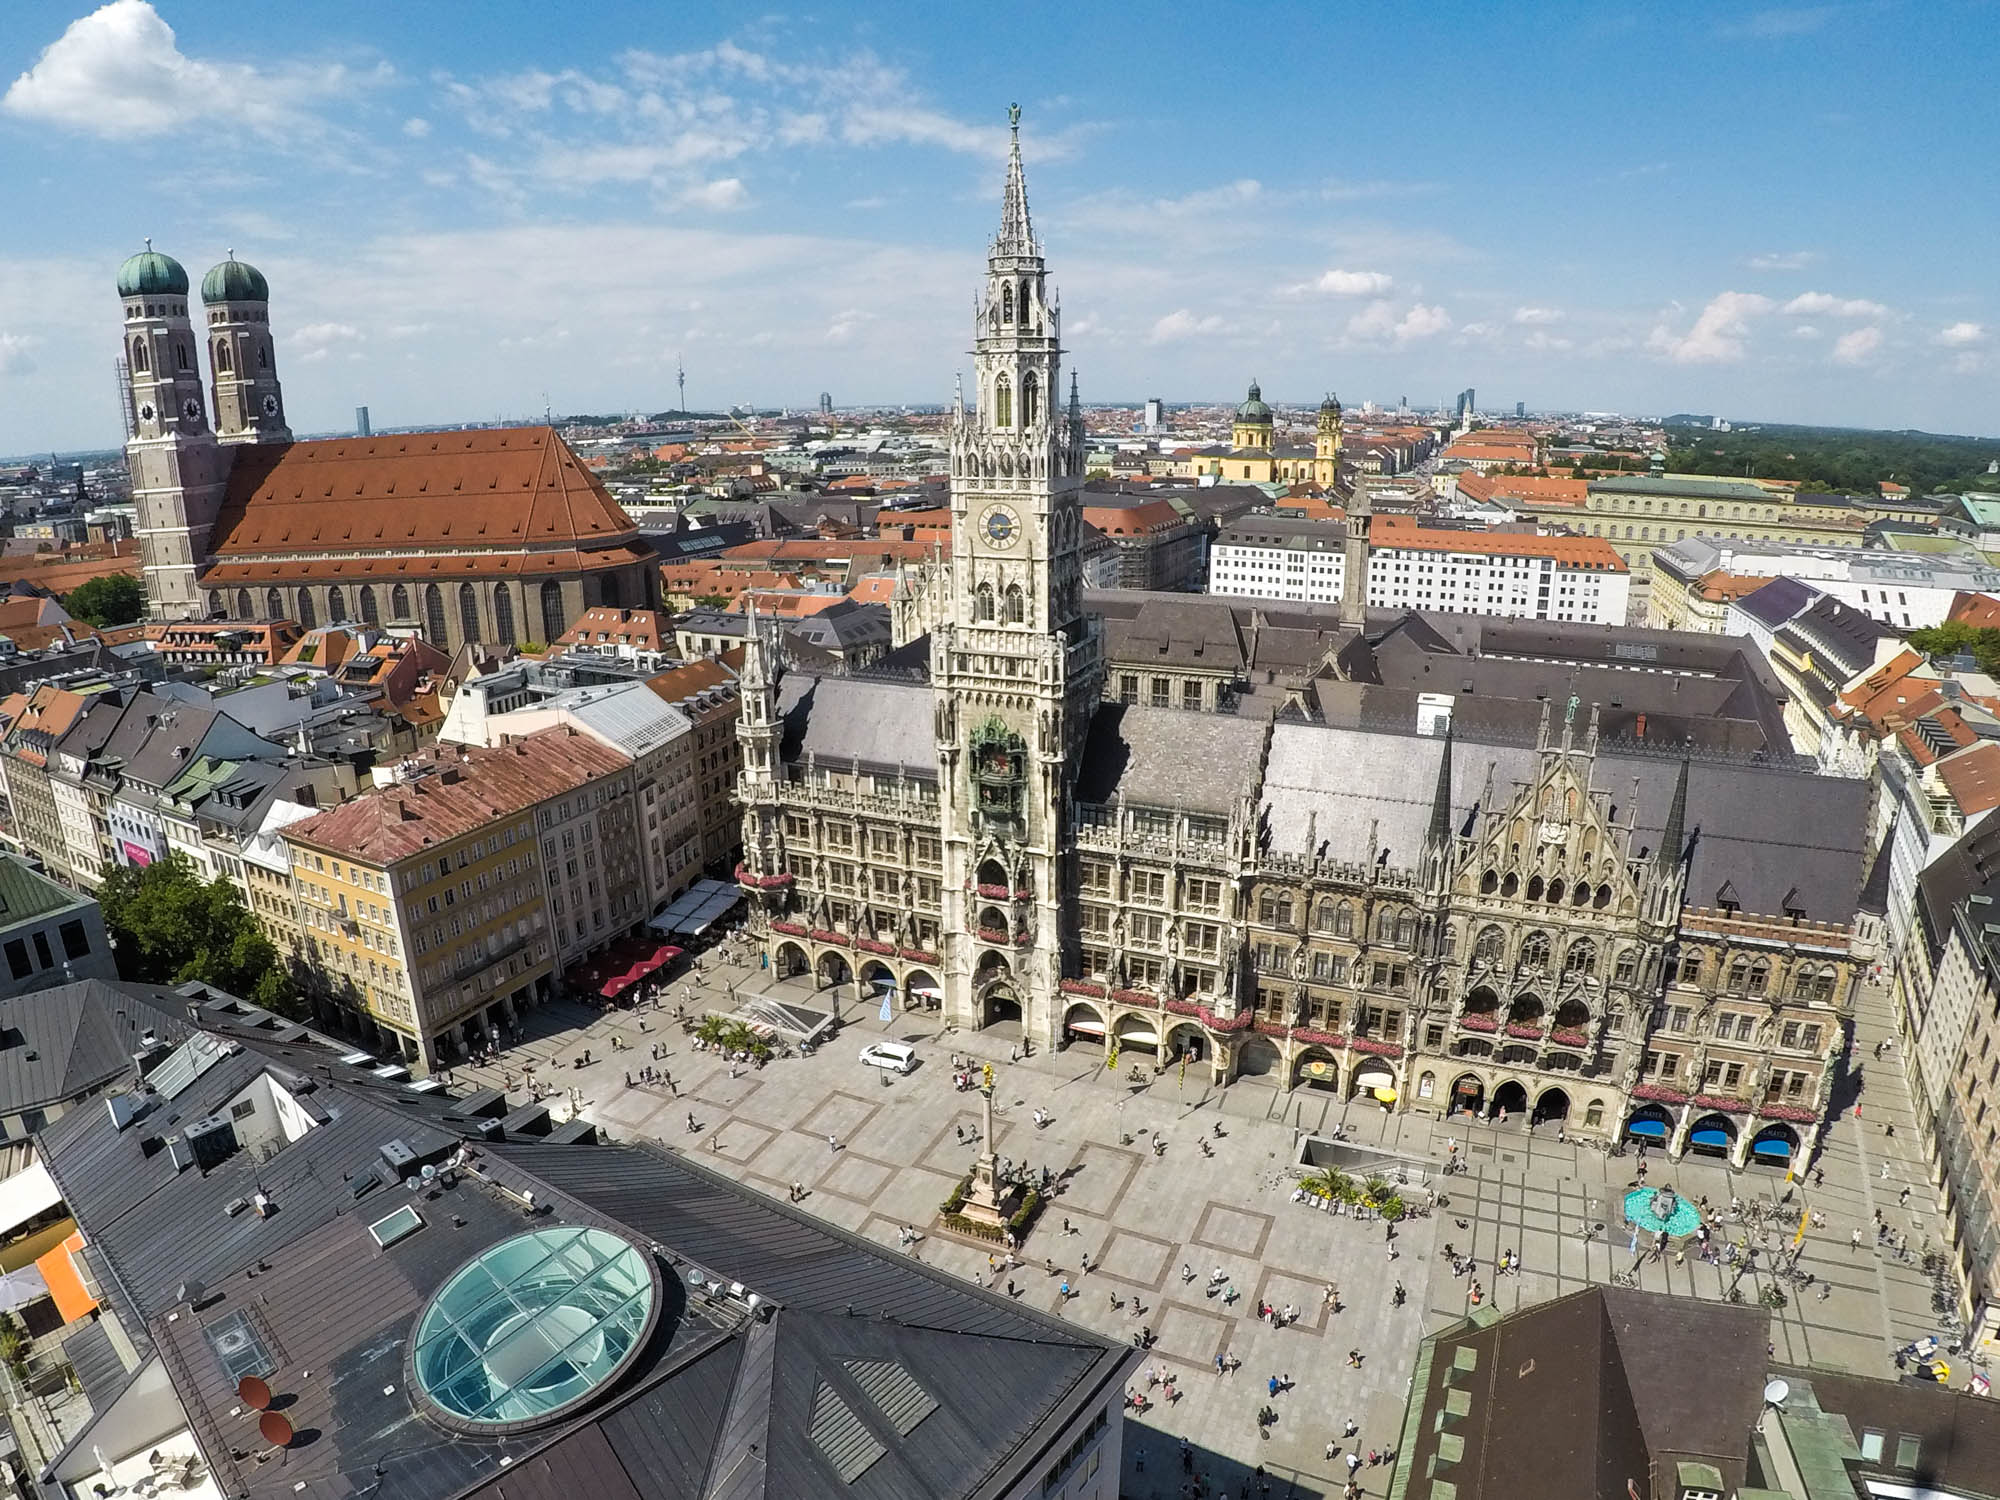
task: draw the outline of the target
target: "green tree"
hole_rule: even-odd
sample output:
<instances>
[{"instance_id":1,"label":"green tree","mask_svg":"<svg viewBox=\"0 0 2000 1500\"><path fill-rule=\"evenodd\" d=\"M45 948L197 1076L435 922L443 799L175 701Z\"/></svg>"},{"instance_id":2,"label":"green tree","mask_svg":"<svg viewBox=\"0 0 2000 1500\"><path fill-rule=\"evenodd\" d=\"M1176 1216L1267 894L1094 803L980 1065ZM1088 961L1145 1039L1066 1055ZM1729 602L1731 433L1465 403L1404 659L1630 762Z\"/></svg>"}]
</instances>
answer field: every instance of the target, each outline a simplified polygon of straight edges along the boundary
<instances>
[{"instance_id":1,"label":"green tree","mask_svg":"<svg viewBox=\"0 0 2000 1500\"><path fill-rule=\"evenodd\" d=\"M91 579L73 589L63 598L63 605L72 617L99 628L105 628L132 623L142 618L147 607L144 589L139 579L129 574L117 573Z\"/></svg>"},{"instance_id":2,"label":"green tree","mask_svg":"<svg viewBox=\"0 0 2000 1500\"><path fill-rule=\"evenodd\" d=\"M1946 621L1935 627L1911 630L1906 637L1910 645L1930 656L1972 655L1982 671L1990 675L2000 675L2000 629L1975 627L1962 621Z\"/></svg>"},{"instance_id":3,"label":"green tree","mask_svg":"<svg viewBox=\"0 0 2000 1500\"><path fill-rule=\"evenodd\" d=\"M303 1016L304 1008L290 969L257 924L233 886L223 878L204 883L186 857L176 854L146 867L113 869L97 892L109 932L116 938L118 970L124 979L159 984L202 981L287 1016Z\"/></svg>"}]
</instances>

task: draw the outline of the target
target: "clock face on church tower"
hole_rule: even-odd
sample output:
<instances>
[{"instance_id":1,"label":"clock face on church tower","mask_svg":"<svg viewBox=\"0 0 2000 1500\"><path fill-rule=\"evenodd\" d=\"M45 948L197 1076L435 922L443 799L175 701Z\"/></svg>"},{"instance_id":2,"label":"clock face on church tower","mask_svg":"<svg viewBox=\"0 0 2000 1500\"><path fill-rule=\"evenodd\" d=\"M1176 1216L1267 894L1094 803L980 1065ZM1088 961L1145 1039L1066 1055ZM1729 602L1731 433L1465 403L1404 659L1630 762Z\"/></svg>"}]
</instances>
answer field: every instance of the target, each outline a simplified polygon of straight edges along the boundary
<instances>
[{"instance_id":1,"label":"clock face on church tower","mask_svg":"<svg viewBox=\"0 0 2000 1500\"><path fill-rule=\"evenodd\" d=\"M1019 522L1013 512L1004 506L996 505L987 510L980 526L986 542L997 547L1007 547L1012 545L1020 535Z\"/></svg>"},{"instance_id":2,"label":"clock face on church tower","mask_svg":"<svg viewBox=\"0 0 2000 1500\"><path fill-rule=\"evenodd\" d=\"M279 409L279 403L277 397L271 394L266 394L262 401L262 410L266 416L275 417Z\"/></svg>"}]
</instances>

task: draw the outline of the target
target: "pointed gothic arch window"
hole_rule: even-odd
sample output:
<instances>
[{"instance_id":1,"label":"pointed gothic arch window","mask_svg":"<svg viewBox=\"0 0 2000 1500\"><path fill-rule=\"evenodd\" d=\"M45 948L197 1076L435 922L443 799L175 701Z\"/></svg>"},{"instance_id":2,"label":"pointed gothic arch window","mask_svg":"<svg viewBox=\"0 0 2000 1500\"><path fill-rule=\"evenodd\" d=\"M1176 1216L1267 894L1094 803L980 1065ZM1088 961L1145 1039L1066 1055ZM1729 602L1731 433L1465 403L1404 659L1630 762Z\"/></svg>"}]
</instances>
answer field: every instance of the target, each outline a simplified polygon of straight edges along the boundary
<instances>
[{"instance_id":1,"label":"pointed gothic arch window","mask_svg":"<svg viewBox=\"0 0 2000 1500\"><path fill-rule=\"evenodd\" d=\"M226 373L231 371L232 367L231 357L227 341L219 338L214 344L214 362L216 370L220 373Z\"/></svg>"},{"instance_id":2,"label":"pointed gothic arch window","mask_svg":"<svg viewBox=\"0 0 2000 1500\"><path fill-rule=\"evenodd\" d=\"M544 643L553 644L567 631L567 621L560 586L555 580L547 580L540 587L540 610Z\"/></svg>"},{"instance_id":3,"label":"pointed gothic arch window","mask_svg":"<svg viewBox=\"0 0 2000 1500\"><path fill-rule=\"evenodd\" d=\"M1475 944L1474 957L1480 961L1497 964L1503 959L1505 947L1505 935L1498 925L1488 925L1481 930Z\"/></svg>"},{"instance_id":4,"label":"pointed gothic arch window","mask_svg":"<svg viewBox=\"0 0 2000 1500\"><path fill-rule=\"evenodd\" d=\"M503 645L515 643L517 634L510 590L506 584L495 585L493 601L493 616L497 641Z\"/></svg>"},{"instance_id":5,"label":"pointed gothic arch window","mask_svg":"<svg viewBox=\"0 0 2000 1500\"><path fill-rule=\"evenodd\" d=\"M219 592L211 591L208 596L210 616L222 616L225 612L223 597Z\"/></svg>"},{"instance_id":6,"label":"pointed gothic arch window","mask_svg":"<svg viewBox=\"0 0 2000 1500\"><path fill-rule=\"evenodd\" d=\"M1530 933L1523 943L1518 967L1524 971L1542 970L1548 968L1550 956L1550 940L1547 933L1538 930Z\"/></svg>"},{"instance_id":7,"label":"pointed gothic arch window","mask_svg":"<svg viewBox=\"0 0 2000 1500\"><path fill-rule=\"evenodd\" d=\"M432 583L424 587L424 629L432 645L441 650L449 650L449 645L443 596L438 584Z\"/></svg>"},{"instance_id":8,"label":"pointed gothic arch window","mask_svg":"<svg viewBox=\"0 0 2000 1500\"><path fill-rule=\"evenodd\" d=\"M309 631L317 627L317 612L310 590L302 587L297 593L298 607L297 618L302 626Z\"/></svg>"},{"instance_id":9,"label":"pointed gothic arch window","mask_svg":"<svg viewBox=\"0 0 2000 1500\"><path fill-rule=\"evenodd\" d=\"M1567 974L1594 977L1597 969L1597 955L1595 946L1587 941L1579 941L1571 945L1565 957L1564 970Z\"/></svg>"},{"instance_id":10,"label":"pointed gothic arch window","mask_svg":"<svg viewBox=\"0 0 2000 1500\"><path fill-rule=\"evenodd\" d=\"M344 592L336 586L328 590L328 610L330 623L339 623L346 619Z\"/></svg>"},{"instance_id":11,"label":"pointed gothic arch window","mask_svg":"<svg viewBox=\"0 0 2000 1500\"><path fill-rule=\"evenodd\" d=\"M1012 283L1003 285L1002 300L1002 323L1011 325L1015 320L1015 304L1014 293Z\"/></svg>"},{"instance_id":12,"label":"pointed gothic arch window","mask_svg":"<svg viewBox=\"0 0 2000 1500\"><path fill-rule=\"evenodd\" d=\"M141 337L133 340L131 364L134 371L143 372L147 371L149 367L145 341Z\"/></svg>"},{"instance_id":13,"label":"pointed gothic arch window","mask_svg":"<svg viewBox=\"0 0 2000 1500\"><path fill-rule=\"evenodd\" d=\"M1739 954L1731 960L1727 973L1726 987L1729 993L1743 993L1747 988L1749 976L1749 960L1744 956Z\"/></svg>"},{"instance_id":14,"label":"pointed gothic arch window","mask_svg":"<svg viewBox=\"0 0 2000 1500\"><path fill-rule=\"evenodd\" d=\"M399 583L392 586L391 603L391 615L394 620L405 621L411 619L410 597L404 585Z\"/></svg>"},{"instance_id":15,"label":"pointed gothic arch window","mask_svg":"<svg viewBox=\"0 0 2000 1500\"><path fill-rule=\"evenodd\" d=\"M476 588L469 582L460 585L458 603L463 640L467 643L475 643L481 641L481 632Z\"/></svg>"},{"instance_id":16,"label":"pointed gothic arch window","mask_svg":"<svg viewBox=\"0 0 2000 1500\"><path fill-rule=\"evenodd\" d=\"M977 586L975 593L975 621L990 621L994 619L995 604L993 592L990 585L983 583Z\"/></svg>"},{"instance_id":17,"label":"pointed gothic arch window","mask_svg":"<svg viewBox=\"0 0 2000 1500\"><path fill-rule=\"evenodd\" d=\"M1021 419L1023 428L1031 427L1037 422L1039 406L1038 399L1039 389L1036 375L1032 371L1023 375L1021 394Z\"/></svg>"},{"instance_id":18,"label":"pointed gothic arch window","mask_svg":"<svg viewBox=\"0 0 2000 1500\"><path fill-rule=\"evenodd\" d=\"M248 621L252 616L252 610L251 597L247 589L239 589L236 596L236 605L238 617Z\"/></svg>"},{"instance_id":19,"label":"pointed gothic arch window","mask_svg":"<svg viewBox=\"0 0 2000 1500\"><path fill-rule=\"evenodd\" d=\"M371 586L363 585L358 592L358 608L362 623L372 626L381 624L376 596Z\"/></svg>"},{"instance_id":20,"label":"pointed gothic arch window","mask_svg":"<svg viewBox=\"0 0 2000 1500\"><path fill-rule=\"evenodd\" d=\"M177 368L182 371L190 369L190 362L186 345L177 341L174 346Z\"/></svg>"},{"instance_id":21,"label":"pointed gothic arch window","mask_svg":"<svg viewBox=\"0 0 2000 1500\"><path fill-rule=\"evenodd\" d=\"M265 618L272 621L287 618L281 595L276 588L268 588L265 597Z\"/></svg>"},{"instance_id":22,"label":"pointed gothic arch window","mask_svg":"<svg viewBox=\"0 0 2000 1500\"><path fill-rule=\"evenodd\" d=\"M1013 624L1023 623L1025 619L1025 597L1019 585L1009 585L1005 593L1003 619L1004 623Z\"/></svg>"},{"instance_id":23,"label":"pointed gothic arch window","mask_svg":"<svg viewBox=\"0 0 2000 1500\"><path fill-rule=\"evenodd\" d=\"M1012 388L1010 378L1003 373L997 378L994 389L995 427L1006 428L1012 426Z\"/></svg>"},{"instance_id":24,"label":"pointed gothic arch window","mask_svg":"<svg viewBox=\"0 0 2000 1500\"><path fill-rule=\"evenodd\" d=\"M1748 993L1755 995L1764 995L1768 989L1770 976L1770 965L1768 961L1760 958L1751 965L1748 984Z\"/></svg>"},{"instance_id":25,"label":"pointed gothic arch window","mask_svg":"<svg viewBox=\"0 0 2000 1500\"><path fill-rule=\"evenodd\" d=\"M260 346L258 352L258 365L260 369L268 368L269 364L269 352L267 348Z\"/></svg>"}]
</instances>

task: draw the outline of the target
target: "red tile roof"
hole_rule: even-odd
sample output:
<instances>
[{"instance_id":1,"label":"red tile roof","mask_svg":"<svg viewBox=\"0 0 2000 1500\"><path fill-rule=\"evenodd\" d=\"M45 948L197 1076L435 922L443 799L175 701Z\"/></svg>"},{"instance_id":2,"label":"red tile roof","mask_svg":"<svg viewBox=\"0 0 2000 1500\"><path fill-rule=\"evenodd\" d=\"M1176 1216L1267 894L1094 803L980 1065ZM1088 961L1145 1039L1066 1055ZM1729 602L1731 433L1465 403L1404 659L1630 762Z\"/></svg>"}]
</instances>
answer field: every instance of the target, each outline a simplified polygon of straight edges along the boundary
<instances>
[{"instance_id":1,"label":"red tile roof","mask_svg":"<svg viewBox=\"0 0 2000 1500\"><path fill-rule=\"evenodd\" d=\"M626 755L563 725L493 748L478 746L433 746L410 759L419 772L414 778L375 790L284 829L287 840L384 868L573 790L631 764Z\"/></svg>"},{"instance_id":2,"label":"red tile roof","mask_svg":"<svg viewBox=\"0 0 2000 1500\"><path fill-rule=\"evenodd\" d=\"M430 546L460 550L564 549L637 539L637 529L597 479L549 426L327 440L238 448L211 547L218 560L310 553L395 553Z\"/></svg>"}]
</instances>

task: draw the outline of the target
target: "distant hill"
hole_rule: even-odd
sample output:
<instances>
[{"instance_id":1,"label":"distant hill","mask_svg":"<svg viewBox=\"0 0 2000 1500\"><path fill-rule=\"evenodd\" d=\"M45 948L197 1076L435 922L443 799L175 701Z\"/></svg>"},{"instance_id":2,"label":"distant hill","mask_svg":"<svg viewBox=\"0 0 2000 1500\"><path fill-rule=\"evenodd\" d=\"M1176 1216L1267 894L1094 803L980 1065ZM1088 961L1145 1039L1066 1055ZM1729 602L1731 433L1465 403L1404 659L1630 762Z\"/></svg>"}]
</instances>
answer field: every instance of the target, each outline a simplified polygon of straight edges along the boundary
<instances>
[{"instance_id":1,"label":"distant hill","mask_svg":"<svg viewBox=\"0 0 2000 1500\"><path fill-rule=\"evenodd\" d=\"M1917 493L1957 492L1996 485L1988 467L2000 462L2000 439L1924 432L1742 423L1729 433L1702 430L1707 418L1675 416L1668 423L1684 426L1669 438L1668 467L1674 472L1792 480L1808 491L1871 492L1885 479L1905 484Z\"/></svg>"}]
</instances>

